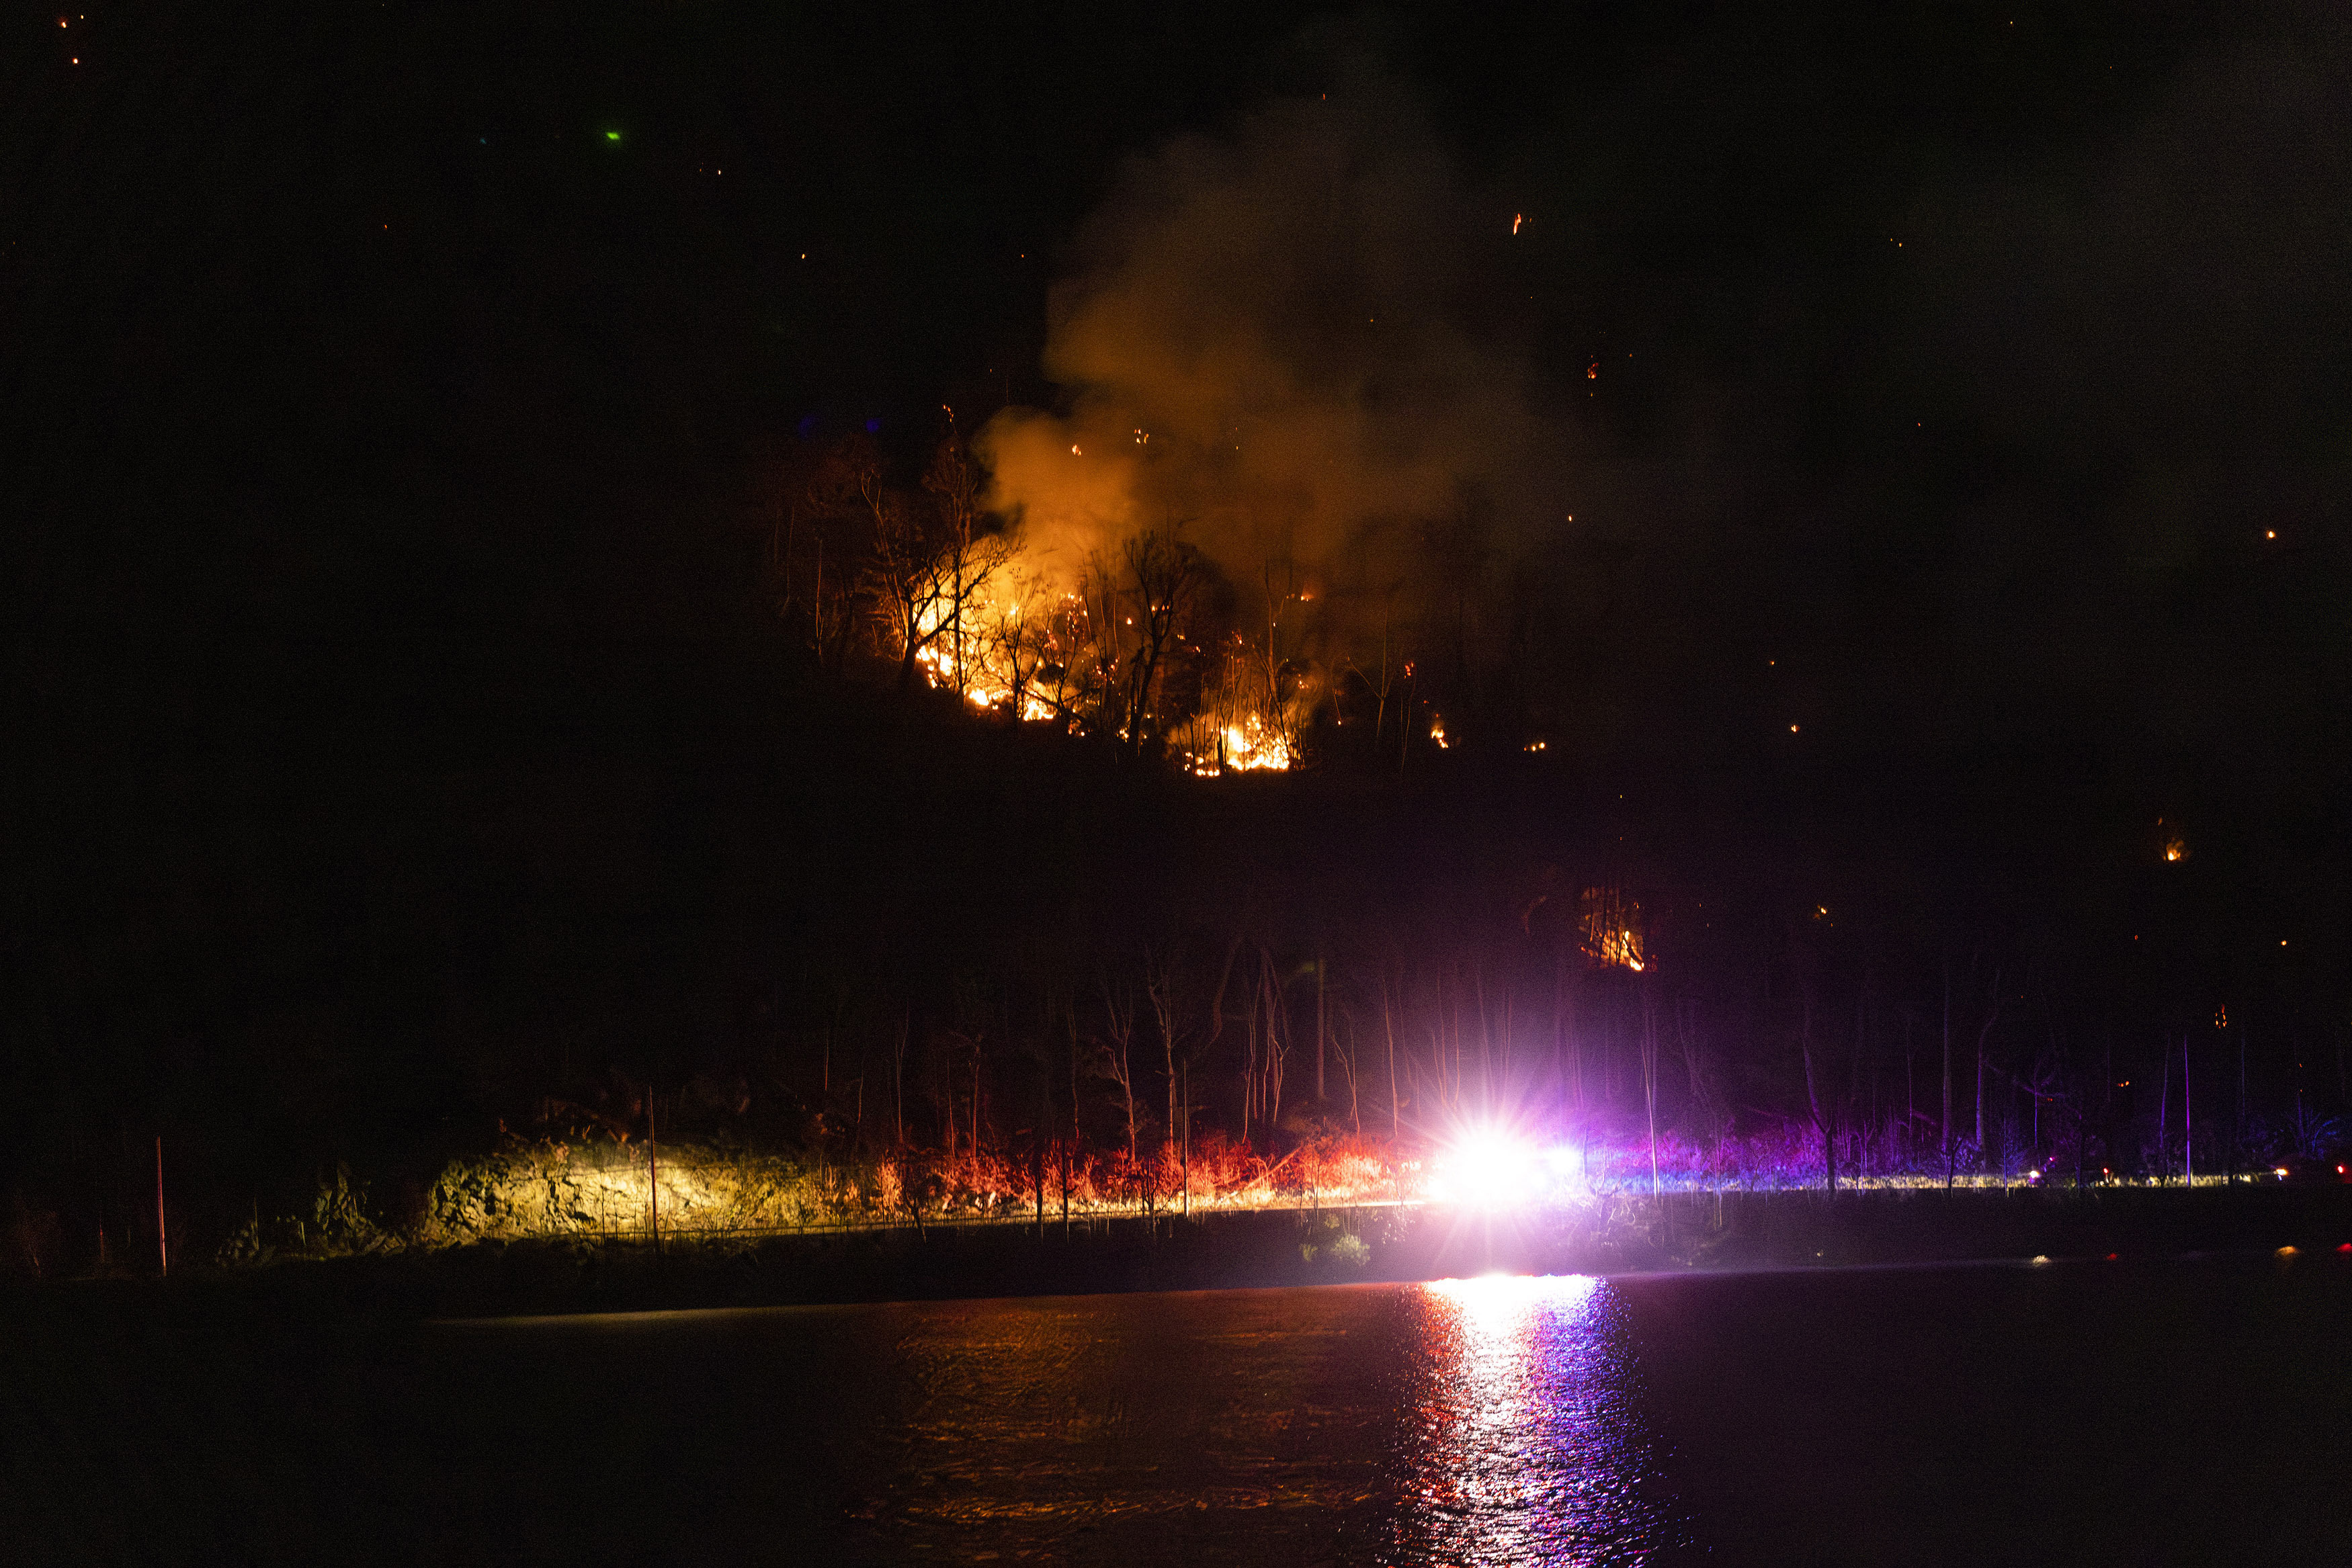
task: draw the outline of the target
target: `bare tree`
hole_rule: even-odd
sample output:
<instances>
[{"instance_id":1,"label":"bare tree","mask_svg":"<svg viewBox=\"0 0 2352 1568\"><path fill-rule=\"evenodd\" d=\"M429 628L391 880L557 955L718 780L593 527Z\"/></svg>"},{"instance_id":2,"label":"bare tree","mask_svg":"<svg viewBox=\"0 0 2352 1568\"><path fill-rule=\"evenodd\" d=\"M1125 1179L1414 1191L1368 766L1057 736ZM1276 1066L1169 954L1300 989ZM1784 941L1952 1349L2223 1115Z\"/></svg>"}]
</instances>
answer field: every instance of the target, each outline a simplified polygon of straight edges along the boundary
<instances>
[{"instance_id":1,"label":"bare tree","mask_svg":"<svg viewBox=\"0 0 2352 1568\"><path fill-rule=\"evenodd\" d=\"M1392 586L1383 597L1380 654L1377 679L1366 675L1363 670L1351 661L1349 667L1375 696L1375 727L1372 743L1375 752L1385 731L1386 714L1400 683L1400 671L1391 651L1391 624L1397 587Z\"/></svg>"},{"instance_id":2,"label":"bare tree","mask_svg":"<svg viewBox=\"0 0 2352 1568\"><path fill-rule=\"evenodd\" d=\"M1120 1089L1125 1111L1128 1149L1130 1160L1137 1158L1137 1130L1131 1056L1135 1024L1136 1004L1132 989L1123 982L1115 982L1105 975L1100 981L1100 991L1106 1016L1106 1038L1097 1048L1100 1070Z\"/></svg>"},{"instance_id":3,"label":"bare tree","mask_svg":"<svg viewBox=\"0 0 2352 1568\"><path fill-rule=\"evenodd\" d=\"M1146 995L1163 1049L1167 1090L1168 1112L1165 1126L1170 1139L1175 1136L1179 1126L1178 1109L1180 1091L1179 1060L1182 1032L1179 991L1180 975L1172 948L1147 949L1144 956L1144 980Z\"/></svg>"},{"instance_id":4,"label":"bare tree","mask_svg":"<svg viewBox=\"0 0 2352 1568\"><path fill-rule=\"evenodd\" d=\"M1800 1040L1811 1121L1822 1140L1827 1191L1834 1197L1837 1185L1835 1153L1835 1103L1816 1071L1811 1029L1813 1009L1811 985L1802 987Z\"/></svg>"},{"instance_id":5,"label":"bare tree","mask_svg":"<svg viewBox=\"0 0 2352 1568\"><path fill-rule=\"evenodd\" d=\"M1386 965L1384 960L1381 975L1381 993L1383 1030L1387 1051L1388 1081L1391 1103L1391 1145L1398 1140L1401 1131L1401 1103L1395 1067L1395 1040L1392 1013Z\"/></svg>"},{"instance_id":6,"label":"bare tree","mask_svg":"<svg viewBox=\"0 0 2352 1568\"><path fill-rule=\"evenodd\" d=\"M1031 716L1032 708L1064 711L1062 692L1044 695L1040 689L1055 663L1053 607L1045 582L1040 575L1008 567L999 577L996 590L978 620L971 637L982 662L1003 684L1005 713L1013 723Z\"/></svg>"},{"instance_id":7,"label":"bare tree","mask_svg":"<svg viewBox=\"0 0 2352 1568\"><path fill-rule=\"evenodd\" d=\"M1269 1129L1278 1126L1284 1067L1289 1051L1286 1044L1287 1022L1281 997L1281 986L1268 948L1261 943L1260 995L1265 1019L1265 1091L1261 1097L1265 1118Z\"/></svg>"},{"instance_id":8,"label":"bare tree","mask_svg":"<svg viewBox=\"0 0 2352 1568\"><path fill-rule=\"evenodd\" d=\"M981 533L975 478L951 434L926 475L936 505L926 506L890 486L880 456L869 445L855 448L833 477L834 506L858 509L870 532L866 559L867 589L898 659L898 685L910 687L926 652L940 644L947 648L950 676L961 690L969 653L963 638L967 611L1013 557L1013 545L1003 536Z\"/></svg>"},{"instance_id":9,"label":"bare tree","mask_svg":"<svg viewBox=\"0 0 2352 1568\"><path fill-rule=\"evenodd\" d=\"M946 591L932 605L932 633L949 648L950 674L959 695L967 695L973 643L984 627L966 624L976 601L994 577L1008 567L1014 554L1008 539L982 533L984 517L980 504L985 482L951 422L950 429L934 449L921 484L934 500Z\"/></svg>"},{"instance_id":10,"label":"bare tree","mask_svg":"<svg viewBox=\"0 0 2352 1568\"><path fill-rule=\"evenodd\" d=\"M1161 679L1192 614L1194 601L1207 578L1207 567L1199 551L1176 537L1178 525L1171 524L1165 531L1145 531L1128 539L1120 551L1125 570L1123 596L1130 604L1134 645L1121 674L1119 704L1124 737L1130 750L1139 754L1150 737Z\"/></svg>"},{"instance_id":11,"label":"bare tree","mask_svg":"<svg viewBox=\"0 0 2352 1568\"><path fill-rule=\"evenodd\" d=\"M1343 1005L1340 1010L1341 1030L1332 1038L1332 1050L1346 1082L1349 1101L1351 1127L1354 1136L1360 1137L1362 1133L1360 1114L1359 1079L1357 1069L1354 1014Z\"/></svg>"},{"instance_id":12,"label":"bare tree","mask_svg":"<svg viewBox=\"0 0 2352 1568\"><path fill-rule=\"evenodd\" d=\"M842 670L856 632L873 607L870 574L862 564L870 550L877 506L888 507L881 458L870 439L860 434L832 444L810 474L798 500L788 507L791 528L780 536L785 550L809 552L806 597L809 638L821 667L836 674ZM786 612L800 601L799 572L785 560Z\"/></svg>"},{"instance_id":13,"label":"bare tree","mask_svg":"<svg viewBox=\"0 0 2352 1568\"><path fill-rule=\"evenodd\" d=\"M2000 1014L2000 970L1997 967L1993 970L1989 997L1989 1009L1979 1033L1976 1050L1975 1132L1980 1169L1985 1144L1984 1108L1985 1044Z\"/></svg>"}]
</instances>

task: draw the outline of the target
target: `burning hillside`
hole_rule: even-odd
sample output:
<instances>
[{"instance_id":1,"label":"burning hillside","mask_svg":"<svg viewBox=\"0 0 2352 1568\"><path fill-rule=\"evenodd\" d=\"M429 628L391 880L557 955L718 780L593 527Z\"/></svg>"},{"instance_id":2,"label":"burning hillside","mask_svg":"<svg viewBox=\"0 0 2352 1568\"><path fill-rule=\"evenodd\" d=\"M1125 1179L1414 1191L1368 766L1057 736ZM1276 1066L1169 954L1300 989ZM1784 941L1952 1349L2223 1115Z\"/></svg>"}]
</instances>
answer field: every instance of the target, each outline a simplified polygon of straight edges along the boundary
<instances>
[{"instance_id":1,"label":"burning hillside","mask_svg":"<svg viewBox=\"0 0 2352 1568\"><path fill-rule=\"evenodd\" d=\"M1519 329L1494 303L1515 225L1462 191L1401 94L1375 82L1329 99L1275 105L1223 139L1186 138L1129 165L1112 198L1077 236L1075 272L1052 293L1045 370L1065 391L1063 409L1003 408L967 443L950 426L916 494L893 491L870 444L835 452L780 524L779 586L829 663L862 651L989 713L1108 739L1203 775L1292 768L1323 728L1360 724L1368 746L1452 745L1432 706L1441 693L1412 675L1414 652L1443 649L1449 680L1466 683L1526 633L1502 611L1525 548L1558 518L1559 429L1530 412Z\"/></svg>"}]
</instances>

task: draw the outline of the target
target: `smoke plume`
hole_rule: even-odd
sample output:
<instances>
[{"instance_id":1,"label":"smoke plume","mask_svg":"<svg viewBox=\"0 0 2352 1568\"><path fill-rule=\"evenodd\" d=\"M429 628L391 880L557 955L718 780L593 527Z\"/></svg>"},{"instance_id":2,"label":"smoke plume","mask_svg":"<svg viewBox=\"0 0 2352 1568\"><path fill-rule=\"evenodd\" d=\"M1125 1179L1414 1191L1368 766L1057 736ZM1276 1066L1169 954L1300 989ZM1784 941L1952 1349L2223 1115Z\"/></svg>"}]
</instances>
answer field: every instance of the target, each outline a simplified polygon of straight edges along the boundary
<instances>
[{"instance_id":1,"label":"smoke plume","mask_svg":"<svg viewBox=\"0 0 2352 1568\"><path fill-rule=\"evenodd\" d=\"M1273 574L1318 607L1326 636L1378 615L1429 606L1433 549L1456 578L1491 571L1559 512L1561 432L1532 409L1521 288L1509 280L1515 214L1465 189L1406 93L1369 77L1325 99L1276 101L1221 137L1186 136L1136 160L1076 241L1074 273L1051 294L1045 371L1066 391L1067 413L1008 409L983 430L979 447L993 476L992 506L1017 521L1034 561L1066 577L1139 529L1175 528L1219 567L1244 605Z\"/></svg>"}]
</instances>

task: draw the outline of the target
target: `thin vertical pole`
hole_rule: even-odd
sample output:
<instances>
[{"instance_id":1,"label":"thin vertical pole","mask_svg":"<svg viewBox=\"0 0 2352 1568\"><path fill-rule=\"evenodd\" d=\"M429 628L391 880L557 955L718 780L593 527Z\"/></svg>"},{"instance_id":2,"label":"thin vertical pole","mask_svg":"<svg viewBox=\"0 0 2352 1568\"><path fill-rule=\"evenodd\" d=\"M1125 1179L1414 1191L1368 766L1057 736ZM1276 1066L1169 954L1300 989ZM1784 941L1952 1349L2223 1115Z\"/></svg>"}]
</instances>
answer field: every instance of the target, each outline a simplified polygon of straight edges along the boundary
<instances>
[{"instance_id":1,"label":"thin vertical pole","mask_svg":"<svg viewBox=\"0 0 2352 1568\"><path fill-rule=\"evenodd\" d=\"M1659 1199L1662 1190L1659 1168L1656 1125L1656 1041L1654 993L1645 988L1643 994L1643 1074L1653 1182L1654 1203ZM1834 1190L1834 1174L1831 1182Z\"/></svg>"},{"instance_id":2,"label":"thin vertical pole","mask_svg":"<svg viewBox=\"0 0 2352 1568\"><path fill-rule=\"evenodd\" d=\"M1180 1065L1180 1073L1184 1099L1181 1160L1183 1188L1183 1215L1189 1218L1190 1208L1189 1155L1190 1129L1189 1061Z\"/></svg>"},{"instance_id":3,"label":"thin vertical pole","mask_svg":"<svg viewBox=\"0 0 2352 1568\"><path fill-rule=\"evenodd\" d=\"M168 1250L165 1224L163 1155L163 1141L159 1134L156 1139L156 1209L158 1228L159 1274L168 1275Z\"/></svg>"},{"instance_id":4,"label":"thin vertical pole","mask_svg":"<svg viewBox=\"0 0 2352 1568\"><path fill-rule=\"evenodd\" d=\"M1317 1044L1316 1048L1317 1097L1319 1102L1326 1098L1325 1075L1326 1026L1325 996L1325 967L1323 956L1318 950L1317 956Z\"/></svg>"},{"instance_id":5,"label":"thin vertical pole","mask_svg":"<svg viewBox=\"0 0 2352 1568\"><path fill-rule=\"evenodd\" d=\"M2184 1030L2183 1043L2184 1154L2184 1178L2186 1184L2193 1186L2193 1119L2189 1074L2189 1032Z\"/></svg>"},{"instance_id":6,"label":"thin vertical pole","mask_svg":"<svg viewBox=\"0 0 2352 1568\"><path fill-rule=\"evenodd\" d=\"M1066 1242L1070 1230L1070 1207L1074 1154L1079 1134L1079 1113L1076 1089L1076 1008L1074 998L1068 1015L1071 1032L1072 1094L1072 1113L1068 1138L1062 1146L1062 1176L1061 1214L1064 1237Z\"/></svg>"},{"instance_id":7,"label":"thin vertical pole","mask_svg":"<svg viewBox=\"0 0 2352 1568\"><path fill-rule=\"evenodd\" d=\"M1952 1099L1949 963L1948 955L1945 960L1942 1020L1942 1091L1940 1136L1947 1165L1947 1190L1951 1190L1956 1166L1951 1132Z\"/></svg>"},{"instance_id":8,"label":"thin vertical pole","mask_svg":"<svg viewBox=\"0 0 2352 1568\"><path fill-rule=\"evenodd\" d=\"M655 1099L653 1088L648 1084L646 1100L649 1172L649 1217L652 1238L656 1252L659 1251L657 1141L655 1120Z\"/></svg>"},{"instance_id":9,"label":"thin vertical pole","mask_svg":"<svg viewBox=\"0 0 2352 1568\"><path fill-rule=\"evenodd\" d=\"M2160 1084L2158 1149L2158 1181L2168 1179L2168 1167L2161 1157L2161 1145L2168 1124L2169 1053L2168 1046L2160 1051L2160 1060L2163 1065Z\"/></svg>"},{"instance_id":10,"label":"thin vertical pole","mask_svg":"<svg viewBox=\"0 0 2352 1568\"><path fill-rule=\"evenodd\" d=\"M1391 1099L1391 1163L1395 1158L1395 1145L1400 1135L1401 1113L1398 1087L1395 1070L1394 1035L1385 967L1381 977L1381 995L1384 1033L1387 1046L1388 1075Z\"/></svg>"},{"instance_id":11,"label":"thin vertical pole","mask_svg":"<svg viewBox=\"0 0 2352 1568\"><path fill-rule=\"evenodd\" d=\"M2239 1074L2236 1110L2232 1124L2231 1147L2229 1160L2225 1165L2225 1170L2234 1180L2234 1156L2244 1142L2246 1051L2245 1046L2245 1035L2242 1028L2240 1035Z\"/></svg>"}]
</instances>

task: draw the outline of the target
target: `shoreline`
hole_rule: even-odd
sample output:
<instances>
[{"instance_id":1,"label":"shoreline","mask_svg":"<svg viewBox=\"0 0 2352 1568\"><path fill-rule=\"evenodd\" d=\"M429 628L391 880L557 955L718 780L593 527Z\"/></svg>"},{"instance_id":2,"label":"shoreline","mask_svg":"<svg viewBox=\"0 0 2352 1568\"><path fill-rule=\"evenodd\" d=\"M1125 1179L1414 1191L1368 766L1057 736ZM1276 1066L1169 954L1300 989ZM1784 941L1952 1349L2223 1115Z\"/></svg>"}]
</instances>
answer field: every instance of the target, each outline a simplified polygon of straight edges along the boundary
<instances>
[{"instance_id":1,"label":"shoreline","mask_svg":"<svg viewBox=\"0 0 2352 1568\"><path fill-rule=\"evenodd\" d=\"M2122 1258L2141 1260L2287 1248L2320 1253L2352 1246L2352 1186L2129 1188L1685 1194L1615 1199L1593 1207L1482 1213L1431 1206L1216 1212L1188 1218L1128 1217L1014 1223L702 1238L517 1241L234 1268L192 1269L165 1280L124 1277L34 1282L0 1296L0 1312L37 1317L51 1310L174 1310L330 1321L417 1322L701 1309L1282 1287L1339 1282L1404 1282L1489 1273L1660 1273Z\"/></svg>"}]
</instances>

